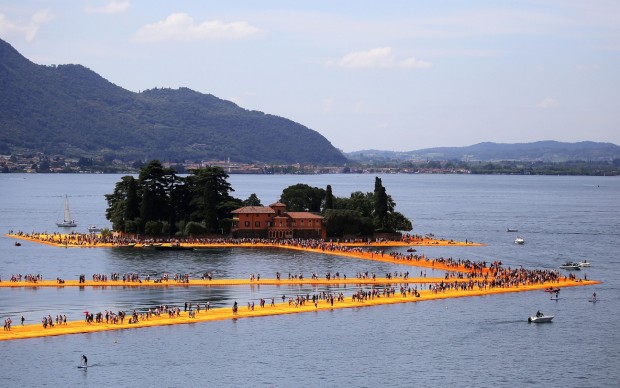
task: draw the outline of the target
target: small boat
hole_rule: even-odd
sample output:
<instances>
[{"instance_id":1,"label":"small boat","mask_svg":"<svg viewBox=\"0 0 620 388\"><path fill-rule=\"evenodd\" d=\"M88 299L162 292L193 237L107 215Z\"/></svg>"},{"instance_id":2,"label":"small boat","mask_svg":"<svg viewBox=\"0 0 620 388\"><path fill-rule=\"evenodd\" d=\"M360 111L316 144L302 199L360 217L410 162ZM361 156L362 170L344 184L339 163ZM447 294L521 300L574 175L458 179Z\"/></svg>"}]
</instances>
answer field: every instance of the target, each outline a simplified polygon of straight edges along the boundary
<instances>
[{"instance_id":1,"label":"small boat","mask_svg":"<svg viewBox=\"0 0 620 388\"><path fill-rule=\"evenodd\" d=\"M137 244L135 243L128 243L124 244L120 244L116 245L116 247L123 248L132 248Z\"/></svg>"},{"instance_id":2,"label":"small boat","mask_svg":"<svg viewBox=\"0 0 620 388\"><path fill-rule=\"evenodd\" d=\"M14 246L15 245L16 246L20 246L23 245L19 242L15 242Z\"/></svg>"},{"instance_id":3,"label":"small boat","mask_svg":"<svg viewBox=\"0 0 620 388\"><path fill-rule=\"evenodd\" d=\"M535 316L531 316L528 318L528 322L531 323L544 323L551 322L554 317L555 316L545 315L541 313L542 314L536 314Z\"/></svg>"},{"instance_id":4,"label":"small boat","mask_svg":"<svg viewBox=\"0 0 620 388\"><path fill-rule=\"evenodd\" d=\"M518 230L513 228L507 228L507 232L518 232Z\"/></svg>"},{"instance_id":5,"label":"small boat","mask_svg":"<svg viewBox=\"0 0 620 388\"><path fill-rule=\"evenodd\" d=\"M76 227L77 223L71 217L69 208L68 197L69 196L65 195L64 208L64 218L62 222L58 222L55 224L59 227Z\"/></svg>"},{"instance_id":6,"label":"small boat","mask_svg":"<svg viewBox=\"0 0 620 388\"><path fill-rule=\"evenodd\" d=\"M89 234L90 233L98 233L102 231L103 229L100 227L93 225L92 225L88 227Z\"/></svg>"},{"instance_id":7,"label":"small boat","mask_svg":"<svg viewBox=\"0 0 620 388\"><path fill-rule=\"evenodd\" d=\"M520 236L517 236L514 242L515 242L515 244L523 245L525 242L524 238Z\"/></svg>"},{"instance_id":8,"label":"small boat","mask_svg":"<svg viewBox=\"0 0 620 388\"><path fill-rule=\"evenodd\" d=\"M590 263L586 260L581 260L583 261L578 262L579 267L590 267Z\"/></svg>"},{"instance_id":9,"label":"small boat","mask_svg":"<svg viewBox=\"0 0 620 388\"><path fill-rule=\"evenodd\" d=\"M580 270L581 268L579 264L577 263L568 261L568 262L565 263L559 266L559 268L570 270Z\"/></svg>"},{"instance_id":10,"label":"small boat","mask_svg":"<svg viewBox=\"0 0 620 388\"><path fill-rule=\"evenodd\" d=\"M407 252L417 252L417 250L413 248L409 248L408 250L407 248Z\"/></svg>"}]
</instances>

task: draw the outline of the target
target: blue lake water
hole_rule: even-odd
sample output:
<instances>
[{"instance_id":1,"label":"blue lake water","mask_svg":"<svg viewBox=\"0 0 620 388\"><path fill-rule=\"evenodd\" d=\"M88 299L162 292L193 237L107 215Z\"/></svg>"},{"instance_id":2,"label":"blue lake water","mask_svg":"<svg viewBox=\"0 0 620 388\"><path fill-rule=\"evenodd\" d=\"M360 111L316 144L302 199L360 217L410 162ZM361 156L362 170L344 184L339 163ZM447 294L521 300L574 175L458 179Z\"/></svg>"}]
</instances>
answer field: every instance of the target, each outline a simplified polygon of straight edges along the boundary
<instances>
[{"instance_id":1,"label":"blue lake water","mask_svg":"<svg viewBox=\"0 0 620 388\"><path fill-rule=\"evenodd\" d=\"M480 260L501 260L505 266L554 269L567 260L589 260L593 266L578 275L604 281L598 286L562 289L560 301L550 301L543 291L312 313L122 331L0 342L0 386L116 385L125 386L235 385L310 386L553 386L586 387L618 386L620 375L620 186L619 178L581 177L415 175L382 175L383 184L397 203L396 209L412 219L415 233L482 242L486 247L429 247L417 249L428 255ZM216 277L247 277L252 273L274 278L275 272L311 274L373 272L380 276L393 271L419 273L420 269L310 253L251 249L221 249L186 252L152 252L141 250L59 248L30 243L15 248L14 241L3 236L0 240L0 276L4 282L13 274L41 274L46 278L76 278L78 274L133 272L142 274L214 272ZM323 288L283 286L148 289L0 289L0 318L25 316L29 322L39 322L43 315L67 314L70 319L81 318L81 312L140 308L191 301L223 306L276 296L312 293ZM44 175L0 174L0 231L56 231L55 222L61 216L64 194L69 194L72 214L79 224L77 231L85 231L88 225L108 226L104 216L106 204L103 194L111 193L120 175ZM245 198L255 192L265 205L277 201L283 188L299 182L323 188L330 183L336 196L346 196L353 191L373 191L374 175L262 176L232 175L230 179L236 197ZM538 309L556 316L551 325L528 325L526 317ZM522 247L513 243L516 233L507 233L506 228L517 228L527 242ZM88 354L91 367L85 372L76 368L81 354ZM588 304L588 297L596 290L601 302ZM442 272L427 270L427 276L441 276ZM350 293L353 288L341 287L341 292Z\"/></svg>"}]
</instances>

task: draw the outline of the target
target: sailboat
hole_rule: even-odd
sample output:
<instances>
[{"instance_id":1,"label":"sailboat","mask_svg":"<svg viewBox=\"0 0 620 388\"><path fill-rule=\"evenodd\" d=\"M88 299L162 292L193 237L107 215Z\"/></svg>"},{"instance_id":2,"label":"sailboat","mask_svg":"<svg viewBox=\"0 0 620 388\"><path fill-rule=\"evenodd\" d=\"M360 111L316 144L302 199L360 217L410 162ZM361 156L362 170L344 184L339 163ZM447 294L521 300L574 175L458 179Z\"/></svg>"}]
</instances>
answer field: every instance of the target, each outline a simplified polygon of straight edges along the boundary
<instances>
[{"instance_id":1,"label":"sailboat","mask_svg":"<svg viewBox=\"0 0 620 388\"><path fill-rule=\"evenodd\" d=\"M55 224L59 227L76 227L77 223L71 217L69 208L68 197L69 196L65 195L64 210L64 219L62 222L58 222Z\"/></svg>"}]
</instances>

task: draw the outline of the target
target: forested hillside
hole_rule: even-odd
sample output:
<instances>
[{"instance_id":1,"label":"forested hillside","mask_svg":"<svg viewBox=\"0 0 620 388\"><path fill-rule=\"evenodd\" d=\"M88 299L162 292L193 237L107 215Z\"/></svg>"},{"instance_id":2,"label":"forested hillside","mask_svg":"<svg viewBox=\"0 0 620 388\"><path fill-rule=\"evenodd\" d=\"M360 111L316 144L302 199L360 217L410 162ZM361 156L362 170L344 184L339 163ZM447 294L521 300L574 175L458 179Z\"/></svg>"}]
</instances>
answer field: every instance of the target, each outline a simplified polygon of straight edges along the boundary
<instances>
[{"instance_id":1,"label":"forested hillside","mask_svg":"<svg viewBox=\"0 0 620 388\"><path fill-rule=\"evenodd\" d=\"M92 71L80 65L43 66L32 63L7 43L0 39L0 153L36 152L71 157L105 156L127 160L156 158L167 161L204 160L221 160L227 158L240 162L343 164L347 160L329 141L317 132L285 118L244 109L229 101L188 89L154 89L136 93L124 89L111 83Z\"/></svg>"}]
</instances>

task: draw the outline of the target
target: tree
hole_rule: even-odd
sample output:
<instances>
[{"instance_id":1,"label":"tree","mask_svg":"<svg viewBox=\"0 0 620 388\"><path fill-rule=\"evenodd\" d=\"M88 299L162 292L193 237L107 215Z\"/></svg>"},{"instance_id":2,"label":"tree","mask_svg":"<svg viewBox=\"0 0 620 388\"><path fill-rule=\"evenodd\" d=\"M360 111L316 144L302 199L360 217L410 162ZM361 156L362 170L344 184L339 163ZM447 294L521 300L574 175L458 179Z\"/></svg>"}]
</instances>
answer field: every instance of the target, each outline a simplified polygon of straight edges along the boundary
<instances>
[{"instance_id":1,"label":"tree","mask_svg":"<svg viewBox=\"0 0 620 388\"><path fill-rule=\"evenodd\" d=\"M405 231L407 232L412 230L413 228L412 222L399 212L394 211L388 214L387 220L387 224L392 231Z\"/></svg>"},{"instance_id":2,"label":"tree","mask_svg":"<svg viewBox=\"0 0 620 388\"><path fill-rule=\"evenodd\" d=\"M281 202L287 205L287 210L295 212L296 211L319 212L321 211L321 206L325 197L326 190L300 183L295 185L290 186L284 189L280 198Z\"/></svg>"},{"instance_id":3,"label":"tree","mask_svg":"<svg viewBox=\"0 0 620 388\"><path fill-rule=\"evenodd\" d=\"M383 187L381 179L378 177L375 178L374 201L374 210L373 214L375 223L377 229L383 231L387 229L388 203L388 198L385 187Z\"/></svg>"},{"instance_id":4,"label":"tree","mask_svg":"<svg viewBox=\"0 0 620 388\"><path fill-rule=\"evenodd\" d=\"M173 169L164 167L155 159L141 169L138 180L126 175L116 184L114 193L105 196L109 206L106 210L106 217L112 222L114 230L124 231L129 233L164 234L176 235L179 227L182 233L190 221L203 222L207 233L228 232L232 221L228 218L232 210L243 206L243 201L233 198L229 193L234 190L227 181L228 176L219 166L195 170L186 178L178 177Z\"/></svg>"},{"instance_id":5,"label":"tree","mask_svg":"<svg viewBox=\"0 0 620 388\"><path fill-rule=\"evenodd\" d=\"M331 185L327 185L326 189L325 198L324 210L331 209L333 209L333 198L332 189Z\"/></svg>"},{"instance_id":6,"label":"tree","mask_svg":"<svg viewBox=\"0 0 620 388\"><path fill-rule=\"evenodd\" d=\"M350 197L346 204L346 209L355 210L359 211L364 217L372 217L373 213L374 203L374 198L372 193L364 193L360 191L355 192L351 193Z\"/></svg>"},{"instance_id":7,"label":"tree","mask_svg":"<svg viewBox=\"0 0 620 388\"><path fill-rule=\"evenodd\" d=\"M253 193L244 201L243 202L243 206L262 206L260 199L259 199L255 193Z\"/></svg>"},{"instance_id":8,"label":"tree","mask_svg":"<svg viewBox=\"0 0 620 388\"><path fill-rule=\"evenodd\" d=\"M327 235L333 237L342 237L348 235L363 236L372 235L374 228L372 218L364 217L358 212L353 210L335 209L327 209L324 214L324 223L327 231Z\"/></svg>"},{"instance_id":9,"label":"tree","mask_svg":"<svg viewBox=\"0 0 620 388\"><path fill-rule=\"evenodd\" d=\"M185 235L203 235L207 233L207 228L206 230L205 226L200 223L193 221L191 221L186 224L184 232Z\"/></svg>"},{"instance_id":10,"label":"tree","mask_svg":"<svg viewBox=\"0 0 620 388\"><path fill-rule=\"evenodd\" d=\"M130 182L135 179L130 176L123 176L120 181L115 186L114 192L111 194L106 194L105 197L109 207L106 210L106 217L112 224L113 230L121 231L125 231L126 222L134 220L126 218L127 212L127 200L130 187Z\"/></svg>"},{"instance_id":11,"label":"tree","mask_svg":"<svg viewBox=\"0 0 620 388\"><path fill-rule=\"evenodd\" d=\"M376 177L375 184L375 193L365 193L358 191L351 193L349 198L333 197L333 212L326 209L324 213L328 236L340 236L344 234L349 234L358 233L362 235L370 235L374 231L388 232L401 231L408 231L412 229L412 223L403 214L393 211L396 205L391 196L387 194L380 179ZM373 226L368 229L368 225Z\"/></svg>"},{"instance_id":12,"label":"tree","mask_svg":"<svg viewBox=\"0 0 620 388\"><path fill-rule=\"evenodd\" d=\"M124 220L135 220L140 214L140 206L138 197L136 180L129 175L128 180L126 198L126 205L124 211Z\"/></svg>"},{"instance_id":13,"label":"tree","mask_svg":"<svg viewBox=\"0 0 620 388\"><path fill-rule=\"evenodd\" d=\"M177 179L175 170L171 168L164 168L159 161L153 160L140 170L139 180L142 191L142 201L140 209L140 217L144 225L150 221L174 221L174 212L173 203L175 183ZM175 222L170 223L175 225Z\"/></svg>"},{"instance_id":14,"label":"tree","mask_svg":"<svg viewBox=\"0 0 620 388\"><path fill-rule=\"evenodd\" d=\"M234 191L227 180L228 176L221 167L208 167L207 168L192 170L190 175L187 179L192 195L191 205L193 206L194 210L192 217L203 221L205 226L209 233L216 233L220 227L218 222L228 216L228 208L219 206L226 201L232 198L229 193Z\"/></svg>"},{"instance_id":15,"label":"tree","mask_svg":"<svg viewBox=\"0 0 620 388\"><path fill-rule=\"evenodd\" d=\"M163 223L162 222L154 221L149 221L145 223L144 233L151 236L156 236L162 234L163 227Z\"/></svg>"}]
</instances>

